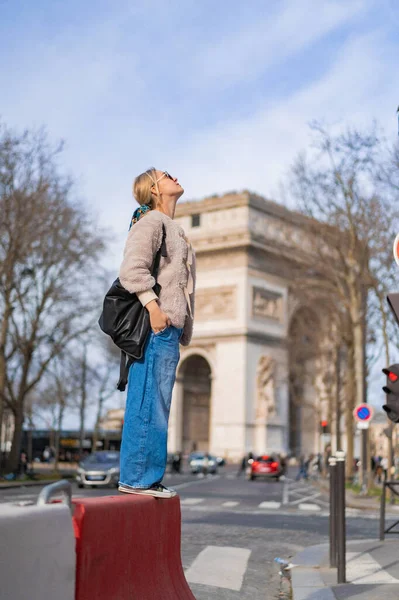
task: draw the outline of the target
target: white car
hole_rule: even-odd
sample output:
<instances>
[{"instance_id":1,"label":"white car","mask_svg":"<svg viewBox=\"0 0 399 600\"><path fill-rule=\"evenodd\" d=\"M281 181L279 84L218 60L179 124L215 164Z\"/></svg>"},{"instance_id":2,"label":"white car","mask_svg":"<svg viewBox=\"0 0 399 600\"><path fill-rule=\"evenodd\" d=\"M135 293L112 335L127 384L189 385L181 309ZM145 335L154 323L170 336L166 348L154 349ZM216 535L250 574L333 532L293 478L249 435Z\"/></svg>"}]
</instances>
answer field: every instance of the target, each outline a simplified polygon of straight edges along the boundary
<instances>
[{"instance_id":1,"label":"white car","mask_svg":"<svg viewBox=\"0 0 399 600\"><path fill-rule=\"evenodd\" d=\"M192 474L201 473L209 473L216 474L218 465L216 456L211 455L204 452L192 452L189 457L189 464Z\"/></svg>"},{"instance_id":2,"label":"white car","mask_svg":"<svg viewBox=\"0 0 399 600\"><path fill-rule=\"evenodd\" d=\"M119 463L121 454L117 451L96 451L91 454L79 464L76 475L76 481L79 488L88 487L107 486L118 487L120 471Z\"/></svg>"}]
</instances>

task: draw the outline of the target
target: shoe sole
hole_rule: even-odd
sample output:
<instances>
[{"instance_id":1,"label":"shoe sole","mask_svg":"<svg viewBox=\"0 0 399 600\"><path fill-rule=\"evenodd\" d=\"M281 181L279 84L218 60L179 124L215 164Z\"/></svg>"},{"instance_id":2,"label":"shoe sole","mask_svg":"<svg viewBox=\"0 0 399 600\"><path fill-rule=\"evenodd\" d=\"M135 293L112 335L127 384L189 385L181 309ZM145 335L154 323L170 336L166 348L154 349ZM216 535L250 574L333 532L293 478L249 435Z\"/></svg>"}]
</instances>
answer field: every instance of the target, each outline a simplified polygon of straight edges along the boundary
<instances>
[{"instance_id":1,"label":"shoe sole","mask_svg":"<svg viewBox=\"0 0 399 600\"><path fill-rule=\"evenodd\" d=\"M123 488L119 485L118 490L119 492L137 495L142 495L155 497L160 498L168 499L176 496L177 494L176 492L172 493L165 494L164 492L158 492L154 490L135 490L131 489Z\"/></svg>"}]
</instances>

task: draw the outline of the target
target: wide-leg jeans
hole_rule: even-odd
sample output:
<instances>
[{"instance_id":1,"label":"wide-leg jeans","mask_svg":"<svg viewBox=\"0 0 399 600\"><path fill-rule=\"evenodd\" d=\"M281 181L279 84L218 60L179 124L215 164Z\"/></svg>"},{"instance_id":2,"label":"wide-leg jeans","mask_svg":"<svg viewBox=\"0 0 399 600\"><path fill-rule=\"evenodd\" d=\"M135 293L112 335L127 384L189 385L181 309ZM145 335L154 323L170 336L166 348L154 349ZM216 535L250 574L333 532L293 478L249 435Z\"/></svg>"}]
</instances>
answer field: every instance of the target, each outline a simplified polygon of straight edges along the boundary
<instances>
[{"instance_id":1,"label":"wide-leg jeans","mask_svg":"<svg viewBox=\"0 0 399 600\"><path fill-rule=\"evenodd\" d=\"M151 331L148 337L142 359L132 364L129 371L127 397L121 445L120 466L120 484L134 488L149 488L163 479L167 463L167 441L168 425L173 387L175 382L177 365L180 357L178 344L183 330L171 326L156 335Z\"/></svg>"}]
</instances>

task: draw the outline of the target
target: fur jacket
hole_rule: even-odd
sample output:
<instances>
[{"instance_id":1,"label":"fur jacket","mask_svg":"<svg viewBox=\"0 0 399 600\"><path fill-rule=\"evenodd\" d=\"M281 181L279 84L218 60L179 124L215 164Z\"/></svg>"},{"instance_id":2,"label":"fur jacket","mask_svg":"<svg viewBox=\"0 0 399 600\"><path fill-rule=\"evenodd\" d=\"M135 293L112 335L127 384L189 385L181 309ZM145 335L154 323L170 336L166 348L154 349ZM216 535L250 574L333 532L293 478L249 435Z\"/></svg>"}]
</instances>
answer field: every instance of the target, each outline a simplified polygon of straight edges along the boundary
<instances>
[{"instance_id":1,"label":"fur jacket","mask_svg":"<svg viewBox=\"0 0 399 600\"><path fill-rule=\"evenodd\" d=\"M130 228L124 251L124 257L120 268L119 277L121 283L130 293L136 293L144 305L157 297L152 290L155 284L155 280L150 273L155 255L161 245L162 239L162 224L165 224L167 257L161 257L158 275L158 282L161 287L158 303L163 312L167 314L173 326L184 329L180 342L184 346L190 345L193 329L195 287L196 272L194 251L192 251L191 273L193 280L193 291L189 296L191 313L188 306L185 290L189 279L189 267L188 263L189 245L182 227L170 217L156 210L152 210L146 214Z\"/></svg>"}]
</instances>

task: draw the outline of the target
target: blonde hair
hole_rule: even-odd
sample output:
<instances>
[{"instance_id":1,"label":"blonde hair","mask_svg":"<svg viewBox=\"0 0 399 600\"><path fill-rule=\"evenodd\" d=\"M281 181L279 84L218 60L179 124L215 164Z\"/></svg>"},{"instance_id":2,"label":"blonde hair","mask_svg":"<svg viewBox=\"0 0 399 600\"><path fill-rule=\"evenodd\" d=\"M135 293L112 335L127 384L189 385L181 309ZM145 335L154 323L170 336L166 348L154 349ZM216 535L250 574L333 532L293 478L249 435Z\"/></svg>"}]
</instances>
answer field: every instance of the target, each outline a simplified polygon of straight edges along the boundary
<instances>
[{"instance_id":1,"label":"blonde hair","mask_svg":"<svg viewBox=\"0 0 399 600\"><path fill-rule=\"evenodd\" d=\"M140 205L148 205L151 209L155 209L157 205L161 202L161 199L157 181L157 173L155 168L151 167L136 177L133 186L133 196ZM154 198L152 192L152 188L155 186L158 198Z\"/></svg>"}]
</instances>

